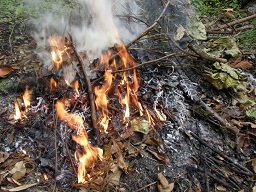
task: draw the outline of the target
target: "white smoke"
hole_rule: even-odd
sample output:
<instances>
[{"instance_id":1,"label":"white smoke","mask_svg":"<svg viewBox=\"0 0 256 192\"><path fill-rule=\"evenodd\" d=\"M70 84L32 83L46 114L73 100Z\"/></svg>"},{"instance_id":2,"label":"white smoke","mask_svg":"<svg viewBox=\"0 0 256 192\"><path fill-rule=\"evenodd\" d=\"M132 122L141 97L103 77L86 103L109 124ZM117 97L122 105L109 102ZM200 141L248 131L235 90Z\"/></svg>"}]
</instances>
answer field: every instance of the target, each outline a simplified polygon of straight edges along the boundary
<instances>
[{"instance_id":1,"label":"white smoke","mask_svg":"<svg viewBox=\"0 0 256 192\"><path fill-rule=\"evenodd\" d=\"M33 19L32 22L36 28L36 31L32 33L38 47L37 52L39 56L43 61L45 67L49 67L51 64L50 50L46 48L50 46L48 40L50 36L67 36L68 33L72 36L74 43L78 52L86 52L91 62L95 58L99 57L102 52L117 43L121 43L125 44L132 40L140 33L144 30L145 26L137 21L131 21L131 16L139 18L140 7L135 0L117 0L113 1L109 0L78 0L73 9L67 9L64 5L57 1L54 1L51 11L41 13L37 19ZM40 7L40 1L29 0L28 4L34 4L38 3L37 7Z\"/></svg>"}]
</instances>

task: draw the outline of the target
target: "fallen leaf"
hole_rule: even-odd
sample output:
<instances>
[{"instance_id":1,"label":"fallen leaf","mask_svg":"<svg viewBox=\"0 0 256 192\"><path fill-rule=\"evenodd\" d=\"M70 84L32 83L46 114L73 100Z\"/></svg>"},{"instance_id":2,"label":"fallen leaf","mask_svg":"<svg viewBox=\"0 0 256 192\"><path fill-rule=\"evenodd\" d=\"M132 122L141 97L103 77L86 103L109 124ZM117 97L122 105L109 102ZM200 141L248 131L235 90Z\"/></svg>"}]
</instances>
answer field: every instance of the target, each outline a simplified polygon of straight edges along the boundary
<instances>
[{"instance_id":1,"label":"fallen leaf","mask_svg":"<svg viewBox=\"0 0 256 192\"><path fill-rule=\"evenodd\" d=\"M134 131L143 133L144 134L148 134L149 130L150 122L146 120L134 119L131 121L131 126Z\"/></svg>"},{"instance_id":2,"label":"fallen leaf","mask_svg":"<svg viewBox=\"0 0 256 192\"><path fill-rule=\"evenodd\" d=\"M155 148L151 147L147 147L147 151L151 153L153 155L158 159L162 161L166 164L170 163L169 162L169 159L167 155L164 153L159 151Z\"/></svg>"},{"instance_id":3,"label":"fallen leaf","mask_svg":"<svg viewBox=\"0 0 256 192\"><path fill-rule=\"evenodd\" d=\"M172 192L174 187L174 183L169 184L167 179L164 177L162 173L158 173L157 175L158 181L159 179L160 184L158 184L158 191L161 192Z\"/></svg>"},{"instance_id":4,"label":"fallen leaf","mask_svg":"<svg viewBox=\"0 0 256 192\"><path fill-rule=\"evenodd\" d=\"M174 40L177 41L178 41L184 36L185 32L185 30L182 25L179 24L178 28L177 29L175 37L174 35Z\"/></svg>"},{"instance_id":5,"label":"fallen leaf","mask_svg":"<svg viewBox=\"0 0 256 192\"><path fill-rule=\"evenodd\" d=\"M222 11L229 12L234 12L233 8L224 8L226 9L222 9Z\"/></svg>"},{"instance_id":6,"label":"fallen leaf","mask_svg":"<svg viewBox=\"0 0 256 192\"><path fill-rule=\"evenodd\" d=\"M10 172L11 173L13 178L16 180L18 180L23 177L26 173L26 169L25 165L23 161L19 161L21 162L17 162L14 167Z\"/></svg>"},{"instance_id":7,"label":"fallen leaf","mask_svg":"<svg viewBox=\"0 0 256 192\"><path fill-rule=\"evenodd\" d=\"M237 68L239 68L243 70L247 70L251 68L252 68L253 65L248 61L242 61L237 64L233 66L232 67L236 69Z\"/></svg>"},{"instance_id":8,"label":"fallen leaf","mask_svg":"<svg viewBox=\"0 0 256 192\"><path fill-rule=\"evenodd\" d=\"M127 172L127 171L129 164L125 162L123 156L121 152L117 152L119 153L115 153L117 154L115 155L117 159L117 163L120 168L126 172Z\"/></svg>"},{"instance_id":9,"label":"fallen leaf","mask_svg":"<svg viewBox=\"0 0 256 192\"><path fill-rule=\"evenodd\" d=\"M33 184L27 184L17 187L10 189L8 190L11 192L21 191L29 188L34 186L38 184L39 183L35 183Z\"/></svg>"},{"instance_id":10,"label":"fallen leaf","mask_svg":"<svg viewBox=\"0 0 256 192\"><path fill-rule=\"evenodd\" d=\"M14 70L10 67L2 67L4 68L0 68L0 77L3 77L10 73L10 72Z\"/></svg>"},{"instance_id":11,"label":"fallen leaf","mask_svg":"<svg viewBox=\"0 0 256 192\"><path fill-rule=\"evenodd\" d=\"M120 169L117 169L116 171L110 174L109 173L108 184L111 185L119 185L119 183L122 172Z\"/></svg>"},{"instance_id":12,"label":"fallen leaf","mask_svg":"<svg viewBox=\"0 0 256 192\"><path fill-rule=\"evenodd\" d=\"M223 192L227 191L225 187L221 186L218 186L216 187L217 191L225 191Z\"/></svg>"},{"instance_id":13,"label":"fallen leaf","mask_svg":"<svg viewBox=\"0 0 256 192\"><path fill-rule=\"evenodd\" d=\"M5 152L0 152L0 163L4 162L9 156L9 153Z\"/></svg>"}]
</instances>

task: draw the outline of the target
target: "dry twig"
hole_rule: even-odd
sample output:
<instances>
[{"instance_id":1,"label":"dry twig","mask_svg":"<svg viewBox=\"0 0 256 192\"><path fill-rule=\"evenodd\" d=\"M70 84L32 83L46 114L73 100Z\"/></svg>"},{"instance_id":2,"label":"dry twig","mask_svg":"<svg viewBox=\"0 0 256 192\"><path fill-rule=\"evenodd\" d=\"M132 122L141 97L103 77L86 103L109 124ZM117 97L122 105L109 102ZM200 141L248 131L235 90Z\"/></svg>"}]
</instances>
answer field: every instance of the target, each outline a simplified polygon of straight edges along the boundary
<instances>
[{"instance_id":1,"label":"dry twig","mask_svg":"<svg viewBox=\"0 0 256 192\"><path fill-rule=\"evenodd\" d=\"M241 23L251 20L255 18L256 18L256 14L243 18L239 19L223 25L216 29L215 28L215 32L217 30L223 29L227 27L228 27Z\"/></svg>"},{"instance_id":2,"label":"dry twig","mask_svg":"<svg viewBox=\"0 0 256 192\"><path fill-rule=\"evenodd\" d=\"M136 38L126 46L128 48L134 43L144 36L148 34L157 24L161 18L162 18L170 3L170 1L168 1L168 2L165 6L162 12L155 22L143 32Z\"/></svg>"},{"instance_id":3,"label":"dry twig","mask_svg":"<svg viewBox=\"0 0 256 192\"><path fill-rule=\"evenodd\" d=\"M227 63L227 59L221 58L216 58L209 55L202 51L198 48L195 46L191 44L188 44L188 48L189 48L194 52L204 59L211 61L215 61L213 62L218 61L223 63Z\"/></svg>"},{"instance_id":4,"label":"dry twig","mask_svg":"<svg viewBox=\"0 0 256 192\"><path fill-rule=\"evenodd\" d=\"M116 73L125 72L135 69L142 67L142 66L152 64L157 62L168 58L173 56L181 54L180 52L176 53L172 53L158 59L153 60L142 63L133 67L120 70L112 71L112 74Z\"/></svg>"}]
</instances>

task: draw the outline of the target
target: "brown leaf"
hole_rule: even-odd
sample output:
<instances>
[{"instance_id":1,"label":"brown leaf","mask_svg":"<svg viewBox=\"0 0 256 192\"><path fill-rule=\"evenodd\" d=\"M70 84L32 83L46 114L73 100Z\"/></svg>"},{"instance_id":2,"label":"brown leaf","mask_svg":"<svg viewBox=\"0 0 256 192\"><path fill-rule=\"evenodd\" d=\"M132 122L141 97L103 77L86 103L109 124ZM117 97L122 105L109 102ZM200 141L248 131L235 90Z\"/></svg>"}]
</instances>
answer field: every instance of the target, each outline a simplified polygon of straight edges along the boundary
<instances>
[{"instance_id":1,"label":"brown leaf","mask_svg":"<svg viewBox=\"0 0 256 192\"><path fill-rule=\"evenodd\" d=\"M246 70L252 68L252 64L248 61L242 61L237 64L232 67L236 69L239 68L243 70Z\"/></svg>"},{"instance_id":2,"label":"brown leaf","mask_svg":"<svg viewBox=\"0 0 256 192\"><path fill-rule=\"evenodd\" d=\"M3 77L10 73L10 72L14 70L10 67L3 67L1 68L0 69L0 77Z\"/></svg>"},{"instance_id":3,"label":"brown leaf","mask_svg":"<svg viewBox=\"0 0 256 192\"><path fill-rule=\"evenodd\" d=\"M25 165L23 161L19 161L21 162L17 162L14 167L10 172L10 173L14 175L11 176L16 180L18 180L23 177L26 173L26 169Z\"/></svg>"},{"instance_id":4,"label":"brown leaf","mask_svg":"<svg viewBox=\"0 0 256 192\"><path fill-rule=\"evenodd\" d=\"M145 144L155 146L159 146L163 144L162 141L163 140L152 138L147 138L144 142Z\"/></svg>"},{"instance_id":5,"label":"brown leaf","mask_svg":"<svg viewBox=\"0 0 256 192\"><path fill-rule=\"evenodd\" d=\"M109 173L108 184L111 185L119 185L119 183L122 172L120 169L117 169L116 171L110 174Z\"/></svg>"},{"instance_id":6,"label":"brown leaf","mask_svg":"<svg viewBox=\"0 0 256 192\"><path fill-rule=\"evenodd\" d=\"M160 184L158 184L158 191L161 192L172 192L174 187L174 183L169 184L167 179L164 177L162 173L158 173L157 175L158 181L159 179Z\"/></svg>"},{"instance_id":7,"label":"brown leaf","mask_svg":"<svg viewBox=\"0 0 256 192\"><path fill-rule=\"evenodd\" d=\"M163 188L167 188L169 184L167 179L166 179L162 173L158 173L157 176L158 180L159 180L161 185L162 185Z\"/></svg>"},{"instance_id":8,"label":"brown leaf","mask_svg":"<svg viewBox=\"0 0 256 192\"><path fill-rule=\"evenodd\" d=\"M121 152L117 152L119 153L116 153L117 163L120 168L126 172L127 172L128 167L128 163L125 162L123 156Z\"/></svg>"},{"instance_id":9,"label":"brown leaf","mask_svg":"<svg viewBox=\"0 0 256 192\"><path fill-rule=\"evenodd\" d=\"M161 152L160 152L156 149L151 147L147 147L147 151L148 151L158 159L162 161L166 164L170 163L169 162L169 159L167 155L165 153Z\"/></svg>"},{"instance_id":10,"label":"brown leaf","mask_svg":"<svg viewBox=\"0 0 256 192\"><path fill-rule=\"evenodd\" d=\"M0 152L0 163L4 162L9 156L9 153L5 152Z\"/></svg>"},{"instance_id":11,"label":"brown leaf","mask_svg":"<svg viewBox=\"0 0 256 192\"><path fill-rule=\"evenodd\" d=\"M33 184L27 184L17 187L10 189L8 190L11 192L21 191L29 188L34 186L38 184L39 183L35 183Z\"/></svg>"}]
</instances>

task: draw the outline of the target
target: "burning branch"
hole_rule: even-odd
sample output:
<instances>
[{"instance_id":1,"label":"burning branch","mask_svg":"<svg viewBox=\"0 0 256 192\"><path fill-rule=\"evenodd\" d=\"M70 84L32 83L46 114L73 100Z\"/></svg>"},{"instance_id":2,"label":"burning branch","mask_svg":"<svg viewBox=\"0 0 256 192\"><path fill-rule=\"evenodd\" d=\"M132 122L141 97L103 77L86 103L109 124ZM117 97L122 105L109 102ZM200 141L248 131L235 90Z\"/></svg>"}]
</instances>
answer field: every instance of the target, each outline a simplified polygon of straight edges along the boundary
<instances>
[{"instance_id":1,"label":"burning branch","mask_svg":"<svg viewBox=\"0 0 256 192\"><path fill-rule=\"evenodd\" d=\"M158 59L153 60L145 62L135 66L128 68L127 68L120 70L112 71L112 74L116 73L125 72L135 69L139 68L145 65L153 64L154 63L168 58L173 56L181 54L181 52L177 52L179 53L172 53Z\"/></svg>"},{"instance_id":2,"label":"burning branch","mask_svg":"<svg viewBox=\"0 0 256 192\"><path fill-rule=\"evenodd\" d=\"M94 99L92 86L90 80L90 79L87 74L86 71L84 64L81 58L77 52L73 43L71 35L69 35L71 43L71 48L73 49L74 53L77 58L80 65L81 66L84 78L85 78L88 89L89 98L90 98L91 113L91 117L93 126L97 139L97 144L99 147L100 143L100 136L99 131L97 127L97 118L95 104L95 99Z\"/></svg>"}]
</instances>

